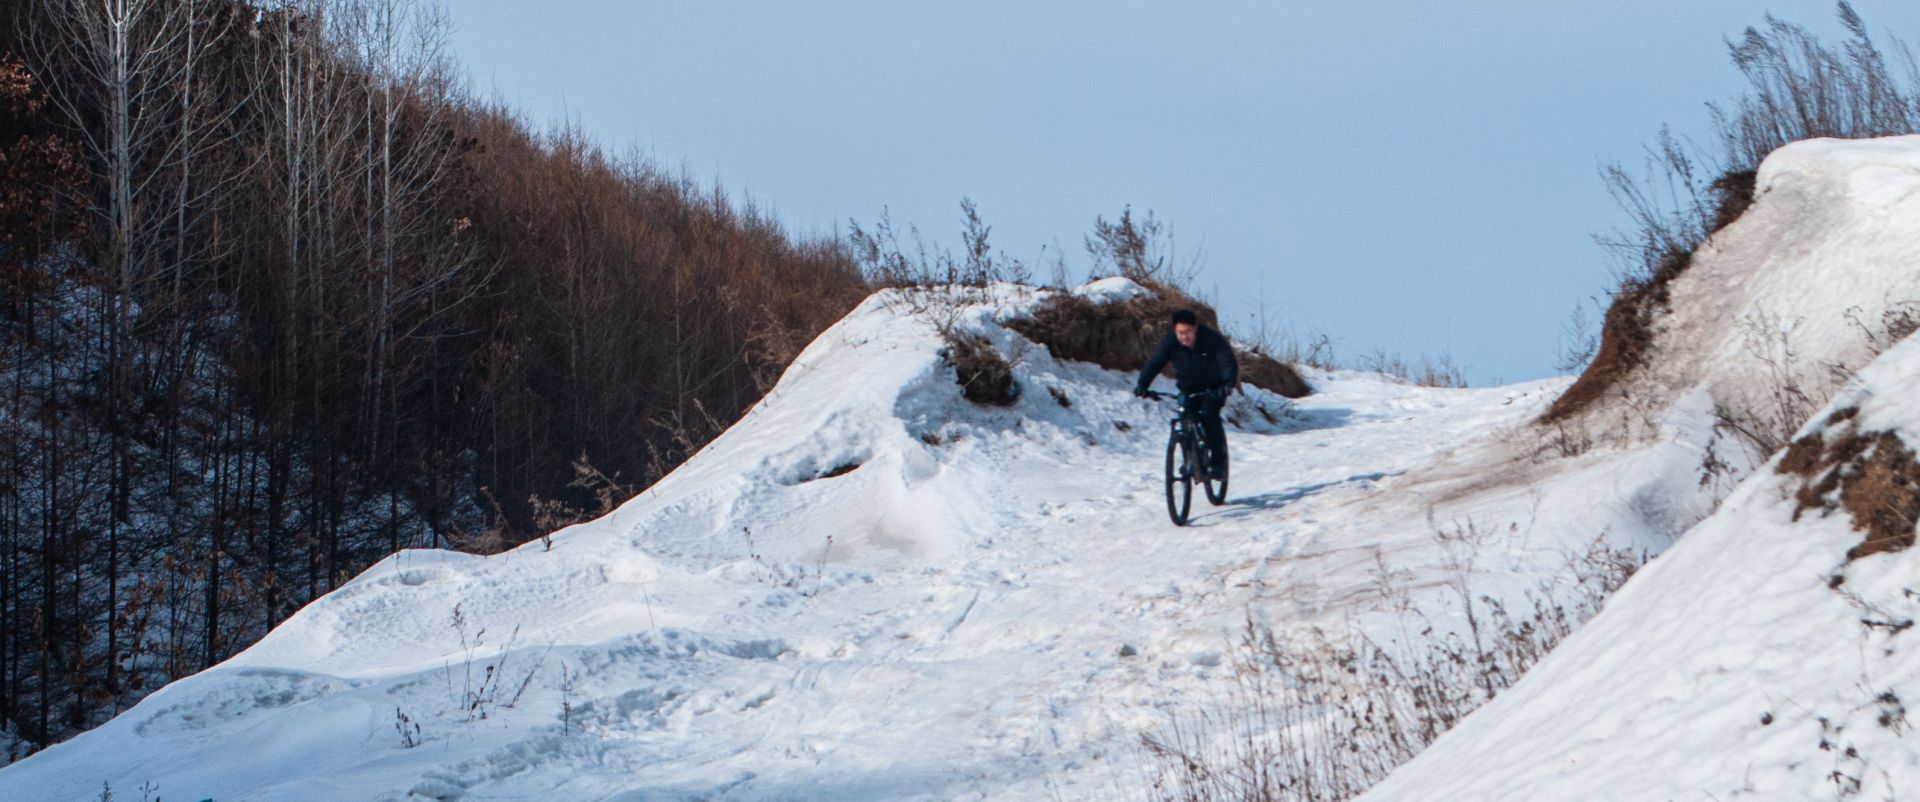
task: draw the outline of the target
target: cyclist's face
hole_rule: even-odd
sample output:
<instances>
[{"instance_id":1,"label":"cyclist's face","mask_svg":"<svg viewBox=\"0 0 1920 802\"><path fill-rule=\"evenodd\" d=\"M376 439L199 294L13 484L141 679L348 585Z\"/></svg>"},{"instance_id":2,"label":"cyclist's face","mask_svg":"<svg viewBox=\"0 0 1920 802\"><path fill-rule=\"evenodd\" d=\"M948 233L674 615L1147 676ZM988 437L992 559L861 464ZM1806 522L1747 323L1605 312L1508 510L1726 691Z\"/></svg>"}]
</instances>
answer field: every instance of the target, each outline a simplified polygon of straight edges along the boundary
<instances>
[{"instance_id":1,"label":"cyclist's face","mask_svg":"<svg viewBox=\"0 0 1920 802\"><path fill-rule=\"evenodd\" d=\"M1179 343L1184 347L1192 348L1197 340L1197 326L1192 324L1183 323L1179 323L1174 325L1174 333Z\"/></svg>"}]
</instances>

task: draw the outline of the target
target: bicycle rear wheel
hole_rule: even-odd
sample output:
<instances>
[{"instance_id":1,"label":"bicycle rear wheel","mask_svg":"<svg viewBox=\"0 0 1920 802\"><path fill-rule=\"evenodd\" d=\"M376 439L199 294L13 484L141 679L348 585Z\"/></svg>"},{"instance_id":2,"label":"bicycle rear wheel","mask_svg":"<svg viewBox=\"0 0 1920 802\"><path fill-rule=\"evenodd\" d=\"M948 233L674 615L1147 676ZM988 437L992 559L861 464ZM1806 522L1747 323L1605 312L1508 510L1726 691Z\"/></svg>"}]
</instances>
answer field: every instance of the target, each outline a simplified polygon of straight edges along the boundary
<instances>
[{"instance_id":1,"label":"bicycle rear wheel","mask_svg":"<svg viewBox=\"0 0 1920 802\"><path fill-rule=\"evenodd\" d=\"M1227 494L1229 473L1228 468L1228 454L1226 446L1223 441L1218 458L1220 469L1217 474L1213 471L1209 470L1206 475L1206 479L1203 486L1205 495L1210 504L1217 506L1224 505L1227 500Z\"/></svg>"},{"instance_id":2,"label":"bicycle rear wheel","mask_svg":"<svg viewBox=\"0 0 1920 802\"><path fill-rule=\"evenodd\" d=\"M1191 504L1193 479L1189 470L1190 461L1186 452L1187 445L1179 430L1175 429L1170 435L1167 448L1165 467L1165 492L1169 516L1178 527L1187 524Z\"/></svg>"}]
</instances>

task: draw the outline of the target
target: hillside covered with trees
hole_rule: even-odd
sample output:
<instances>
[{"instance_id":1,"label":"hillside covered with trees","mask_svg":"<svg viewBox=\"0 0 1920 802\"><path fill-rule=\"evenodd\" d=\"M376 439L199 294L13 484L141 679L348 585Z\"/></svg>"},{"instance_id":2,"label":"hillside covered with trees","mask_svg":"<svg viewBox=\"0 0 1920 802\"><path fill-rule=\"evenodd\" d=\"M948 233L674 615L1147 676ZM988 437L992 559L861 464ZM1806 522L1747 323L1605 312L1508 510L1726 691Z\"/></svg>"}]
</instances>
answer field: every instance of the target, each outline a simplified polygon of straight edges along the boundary
<instances>
[{"instance_id":1,"label":"hillside covered with trees","mask_svg":"<svg viewBox=\"0 0 1920 802\"><path fill-rule=\"evenodd\" d=\"M759 398L801 346L865 295L867 281L839 242L793 239L757 209L634 156L610 155L570 129L544 131L466 90L443 46L448 21L437 7L408 0L111 0L18 0L0 5L0 411L0 719L15 755L96 725L158 686L222 660L380 557L408 546L494 551L593 513L666 472Z\"/></svg>"}]
</instances>

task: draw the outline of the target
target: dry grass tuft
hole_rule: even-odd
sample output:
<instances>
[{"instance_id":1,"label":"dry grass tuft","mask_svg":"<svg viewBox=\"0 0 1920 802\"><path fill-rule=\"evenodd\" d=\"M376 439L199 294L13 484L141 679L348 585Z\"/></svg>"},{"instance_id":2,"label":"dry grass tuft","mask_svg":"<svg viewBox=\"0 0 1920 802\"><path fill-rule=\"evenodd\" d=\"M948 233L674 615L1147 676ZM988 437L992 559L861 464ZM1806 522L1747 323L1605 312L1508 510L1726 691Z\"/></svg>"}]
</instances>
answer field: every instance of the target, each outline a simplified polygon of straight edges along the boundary
<instances>
[{"instance_id":1,"label":"dry grass tuft","mask_svg":"<svg viewBox=\"0 0 1920 802\"><path fill-rule=\"evenodd\" d=\"M964 397L975 403L997 406L1007 406L1015 402L1019 395L1018 385L1015 381L1011 363L999 354L985 338L949 335L943 358L956 369L956 382L962 386Z\"/></svg>"},{"instance_id":2,"label":"dry grass tuft","mask_svg":"<svg viewBox=\"0 0 1920 802\"><path fill-rule=\"evenodd\" d=\"M1756 193L1757 168L1728 171L1708 187L1718 201L1710 230L1716 232L1738 220L1752 205Z\"/></svg>"},{"instance_id":3,"label":"dry grass tuft","mask_svg":"<svg viewBox=\"0 0 1920 802\"><path fill-rule=\"evenodd\" d=\"M1181 709L1169 724L1140 738L1149 766L1139 797L1154 802L1333 802L1358 796L1433 742L1478 707L1512 685L1556 645L1599 610L1601 604L1637 570L1644 557L1611 548L1597 537L1583 555L1569 555L1574 594L1556 601L1551 583L1529 596L1529 608L1510 610L1490 596L1475 593L1466 571L1448 583L1479 617L1469 617L1470 631L1447 636L1424 632L1422 640L1381 644L1356 632L1340 634L1314 630L1283 637L1249 620L1233 651L1234 688L1215 706ZM1386 606L1411 610L1410 596L1384 572L1381 580Z\"/></svg>"}]
</instances>

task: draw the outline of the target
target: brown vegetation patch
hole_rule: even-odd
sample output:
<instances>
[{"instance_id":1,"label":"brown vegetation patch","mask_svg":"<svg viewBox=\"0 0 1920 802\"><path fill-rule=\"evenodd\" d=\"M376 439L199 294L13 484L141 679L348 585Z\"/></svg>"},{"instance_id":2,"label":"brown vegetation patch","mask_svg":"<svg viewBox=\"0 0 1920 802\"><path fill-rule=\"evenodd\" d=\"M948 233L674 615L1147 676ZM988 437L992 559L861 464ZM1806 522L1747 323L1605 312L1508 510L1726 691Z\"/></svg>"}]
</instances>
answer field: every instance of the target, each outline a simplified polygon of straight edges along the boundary
<instances>
[{"instance_id":1,"label":"brown vegetation patch","mask_svg":"<svg viewBox=\"0 0 1920 802\"><path fill-rule=\"evenodd\" d=\"M1170 316L1176 309L1192 309L1203 324L1219 330L1216 310L1171 287L1154 283L1144 283L1150 294L1101 304L1071 293L1058 293L1041 303L1030 317L1010 321L1007 326L1048 349L1055 358L1089 362L1111 370L1137 371L1144 365L1168 329ZM1311 394L1311 388L1293 367L1259 352L1236 349L1242 381L1292 399Z\"/></svg>"},{"instance_id":2,"label":"brown vegetation patch","mask_svg":"<svg viewBox=\"0 0 1920 802\"><path fill-rule=\"evenodd\" d=\"M1018 399L1018 386L1014 379L1011 364L994 349L990 342L983 338L950 337L942 357L955 368L957 382L963 389L963 395L971 402L999 406L1011 405Z\"/></svg>"},{"instance_id":3,"label":"brown vegetation patch","mask_svg":"<svg viewBox=\"0 0 1920 802\"><path fill-rule=\"evenodd\" d=\"M0 57L0 277L8 287L43 286L46 278L33 264L63 237L82 237L89 218L84 207L63 201L78 194L87 177L80 147L56 129L42 111L47 101L45 93L22 63L9 53Z\"/></svg>"},{"instance_id":4,"label":"brown vegetation patch","mask_svg":"<svg viewBox=\"0 0 1920 802\"><path fill-rule=\"evenodd\" d=\"M1311 394L1312 388L1294 367L1258 351L1237 351L1241 381L1270 391L1288 398L1301 398ZM1267 415L1263 408L1262 414Z\"/></svg>"},{"instance_id":5,"label":"brown vegetation patch","mask_svg":"<svg viewBox=\"0 0 1920 802\"><path fill-rule=\"evenodd\" d=\"M1551 423L1563 420L1591 406L1633 370L1645 364L1647 352L1652 346L1654 319L1668 304L1667 284L1690 265L1692 253L1671 252L1651 278L1625 281L1605 315L1598 351L1584 372L1549 408L1541 422Z\"/></svg>"},{"instance_id":6,"label":"brown vegetation patch","mask_svg":"<svg viewBox=\"0 0 1920 802\"><path fill-rule=\"evenodd\" d=\"M1011 321L1006 325L1031 340L1047 347L1054 357L1094 363L1108 369L1126 371L1138 370L1151 355L1166 330L1171 313L1178 308L1192 308L1203 324L1217 328L1217 314L1203 304L1170 300L1168 296L1181 297L1175 291L1162 290L1151 294L1102 304L1071 293L1057 293L1038 305L1032 316Z\"/></svg>"},{"instance_id":7,"label":"brown vegetation patch","mask_svg":"<svg viewBox=\"0 0 1920 802\"><path fill-rule=\"evenodd\" d=\"M1911 449L1895 431L1859 432L1843 425L1852 420L1859 410L1850 407L1834 413L1827 422L1835 437L1819 432L1794 441L1775 468L1779 474L1800 476L1804 481L1795 494L1795 521L1807 510L1817 510L1823 515L1843 508L1866 538L1846 552L1848 561L1880 552L1900 551L1915 544L1915 522L1920 519L1920 465Z\"/></svg>"}]
</instances>

